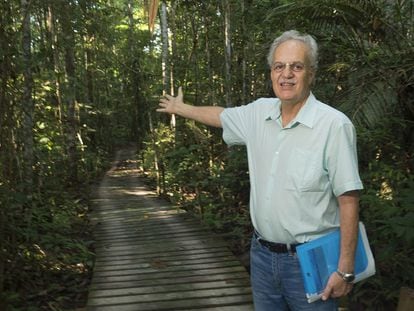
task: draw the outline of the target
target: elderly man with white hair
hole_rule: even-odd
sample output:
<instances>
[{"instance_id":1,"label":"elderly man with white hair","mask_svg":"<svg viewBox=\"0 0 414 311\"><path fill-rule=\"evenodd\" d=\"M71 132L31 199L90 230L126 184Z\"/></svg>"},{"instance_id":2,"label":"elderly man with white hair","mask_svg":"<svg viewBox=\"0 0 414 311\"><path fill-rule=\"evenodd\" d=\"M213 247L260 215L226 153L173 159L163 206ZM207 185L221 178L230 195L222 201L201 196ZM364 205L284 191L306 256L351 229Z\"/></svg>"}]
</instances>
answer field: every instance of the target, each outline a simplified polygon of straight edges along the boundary
<instances>
[{"instance_id":1,"label":"elderly man with white hair","mask_svg":"<svg viewBox=\"0 0 414 311\"><path fill-rule=\"evenodd\" d=\"M347 295L352 289L355 253L357 242L359 214L359 190L363 188L359 175L356 147L356 136L353 124L343 113L317 100L311 91L317 69L318 47L312 36L291 30L285 32L272 43L268 56L272 86L277 98L261 98L247 105L230 108L214 106L194 106L184 103L181 87L176 97L168 95L160 100L158 111L173 114L192 119L210 126L223 128L223 139L228 145L241 144L246 145L247 151L251 186L250 201L250 214L254 230L250 251L252 287L255 311L278 310L337 310L337 298ZM338 228L341 234L340 253L337 271L330 276L321 300L311 303L307 302L299 263L296 253L297 246L322 236Z\"/></svg>"}]
</instances>

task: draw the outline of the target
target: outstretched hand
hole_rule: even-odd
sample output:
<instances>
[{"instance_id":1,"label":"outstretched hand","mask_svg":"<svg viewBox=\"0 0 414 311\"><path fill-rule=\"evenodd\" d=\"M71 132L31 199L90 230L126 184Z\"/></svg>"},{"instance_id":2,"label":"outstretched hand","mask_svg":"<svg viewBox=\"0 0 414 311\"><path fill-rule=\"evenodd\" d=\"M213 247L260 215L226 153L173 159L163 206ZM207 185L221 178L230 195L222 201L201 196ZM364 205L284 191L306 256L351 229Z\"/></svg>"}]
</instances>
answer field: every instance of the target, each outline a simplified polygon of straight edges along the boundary
<instances>
[{"instance_id":1,"label":"outstretched hand","mask_svg":"<svg viewBox=\"0 0 414 311\"><path fill-rule=\"evenodd\" d=\"M165 95L165 97L161 98L159 104L159 108L155 111L166 113L173 114L177 113L178 107L179 105L184 104L183 100L183 96L182 89L180 86L178 89L178 94L176 97L169 95Z\"/></svg>"}]
</instances>

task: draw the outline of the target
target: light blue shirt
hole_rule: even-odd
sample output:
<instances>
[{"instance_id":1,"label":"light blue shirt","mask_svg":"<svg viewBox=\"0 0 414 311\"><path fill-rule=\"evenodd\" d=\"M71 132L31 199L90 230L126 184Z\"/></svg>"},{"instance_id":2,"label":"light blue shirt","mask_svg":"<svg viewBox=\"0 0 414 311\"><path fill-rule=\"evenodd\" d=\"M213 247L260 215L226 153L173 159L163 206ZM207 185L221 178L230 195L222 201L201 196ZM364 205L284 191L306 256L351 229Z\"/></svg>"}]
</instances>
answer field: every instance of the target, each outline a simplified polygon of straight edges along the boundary
<instances>
[{"instance_id":1,"label":"light blue shirt","mask_svg":"<svg viewBox=\"0 0 414 311\"><path fill-rule=\"evenodd\" d=\"M339 226L339 212L337 196L349 191L363 188L359 175L356 147L356 135L354 127L350 120L341 112L317 100L311 93L305 104L294 119L284 129L281 122L280 101L276 98L262 98L244 106L225 109L220 116L223 129L223 139L229 145L244 144L247 148L251 190L250 195L250 213L253 225L262 237L270 241L284 243L299 243L308 241L321 236Z\"/></svg>"}]
</instances>

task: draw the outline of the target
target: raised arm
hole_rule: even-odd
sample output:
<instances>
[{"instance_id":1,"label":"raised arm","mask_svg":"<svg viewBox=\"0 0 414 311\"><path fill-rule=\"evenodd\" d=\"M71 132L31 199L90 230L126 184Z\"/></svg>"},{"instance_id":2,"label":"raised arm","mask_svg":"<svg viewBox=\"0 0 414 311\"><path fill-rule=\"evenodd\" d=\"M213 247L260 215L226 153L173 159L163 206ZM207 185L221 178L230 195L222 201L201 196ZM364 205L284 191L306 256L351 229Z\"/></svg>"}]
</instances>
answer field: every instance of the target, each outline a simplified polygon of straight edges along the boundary
<instances>
[{"instance_id":1,"label":"raised arm","mask_svg":"<svg viewBox=\"0 0 414 311\"><path fill-rule=\"evenodd\" d=\"M165 97L160 99L159 108L155 111L172 114L176 114L185 118L191 119L204 124L215 127L222 127L220 118L220 114L224 109L223 107L215 106L194 106L183 103L183 95L181 86L178 90L178 95L174 97L170 95L166 95Z\"/></svg>"}]
</instances>

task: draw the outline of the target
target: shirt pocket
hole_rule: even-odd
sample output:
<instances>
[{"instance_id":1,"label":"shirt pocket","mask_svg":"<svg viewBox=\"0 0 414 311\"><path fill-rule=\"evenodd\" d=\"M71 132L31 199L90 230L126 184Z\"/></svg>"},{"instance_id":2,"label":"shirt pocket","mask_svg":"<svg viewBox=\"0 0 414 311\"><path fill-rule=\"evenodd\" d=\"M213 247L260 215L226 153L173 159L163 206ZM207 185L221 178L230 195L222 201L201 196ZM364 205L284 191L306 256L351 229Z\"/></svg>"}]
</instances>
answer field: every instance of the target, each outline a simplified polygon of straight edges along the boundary
<instances>
[{"instance_id":1,"label":"shirt pocket","mask_svg":"<svg viewBox=\"0 0 414 311\"><path fill-rule=\"evenodd\" d=\"M328 179L327 174L322 165L323 161L321 155L311 151L298 148L293 148L289 161L286 166L286 175L285 188L289 190L294 190L304 192L322 192L326 188Z\"/></svg>"}]
</instances>

